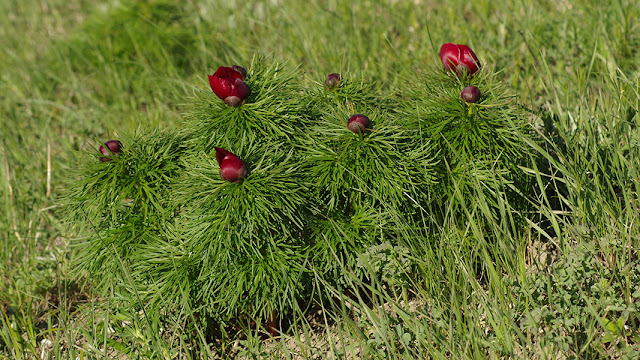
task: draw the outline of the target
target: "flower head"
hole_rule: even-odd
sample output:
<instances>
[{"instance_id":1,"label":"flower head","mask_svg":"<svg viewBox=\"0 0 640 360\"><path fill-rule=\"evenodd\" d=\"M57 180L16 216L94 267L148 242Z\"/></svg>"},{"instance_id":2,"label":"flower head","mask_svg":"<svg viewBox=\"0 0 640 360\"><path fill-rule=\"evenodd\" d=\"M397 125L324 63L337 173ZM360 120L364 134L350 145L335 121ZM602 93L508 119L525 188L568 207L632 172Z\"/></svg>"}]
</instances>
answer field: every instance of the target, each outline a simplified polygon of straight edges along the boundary
<instances>
[{"instance_id":1,"label":"flower head","mask_svg":"<svg viewBox=\"0 0 640 360\"><path fill-rule=\"evenodd\" d=\"M247 175L247 170L243 161L236 155L227 150L221 148L215 147L216 155L216 159L219 165L220 169L220 175L222 179L228 181L236 183L240 183Z\"/></svg>"},{"instance_id":2,"label":"flower head","mask_svg":"<svg viewBox=\"0 0 640 360\"><path fill-rule=\"evenodd\" d=\"M114 155L119 156L121 152L122 145L120 141L116 140L109 140L99 147L99 152L105 157L100 157L101 162L111 161L112 160L110 156Z\"/></svg>"},{"instance_id":3,"label":"flower head","mask_svg":"<svg viewBox=\"0 0 640 360\"><path fill-rule=\"evenodd\" d=\"M348 129L353 132L357 134L361 132L364 133L370 125L370 121L368 117L364 115L360 114L355 114L349 118L347 125Z\"/></svg>"},{"instance_id":4,"label":"flower head","mask_svg":"<svg viewBox=\"0 0 640 360\"><path fill-rule=\"evenodd\" d=\"M243 75L239 72L230 67L220 67L213 75L209 75L209 82L213 92L228 105L234 107L240 105L246 101L250 93L250 90L248 86L243 80Z\"/></svg>"},{"instance_id":5,"label":"flower head","mask_svg":"<svg viewBox=\"0 0 640 360\"><path fill-rule=\"evenodd\" d=\"M455 71L458 75L462 76L465 71L470 75L472 75L478 71L480 67L480 64L478 59L474 52L466 45L460 45L449 43L442 44L440 51L440 57L446 71Z\"/></svg>"}]
</instances>

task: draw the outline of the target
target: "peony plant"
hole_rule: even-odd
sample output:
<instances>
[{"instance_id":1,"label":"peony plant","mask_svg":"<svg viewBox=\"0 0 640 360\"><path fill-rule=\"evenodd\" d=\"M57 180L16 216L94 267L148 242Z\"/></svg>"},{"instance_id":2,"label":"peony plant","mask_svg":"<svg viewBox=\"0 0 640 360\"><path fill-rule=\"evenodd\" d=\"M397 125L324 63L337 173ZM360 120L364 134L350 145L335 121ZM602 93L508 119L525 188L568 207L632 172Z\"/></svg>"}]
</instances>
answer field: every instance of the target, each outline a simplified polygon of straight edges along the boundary
<instances>
[{"instance_id":1,"label":"peony plant","mask_svg":"<svg viewBox=\"0 0 640 360\"><path fill-rule=\"evenodd\" d=\"M91 277L100 289L116 293L136 310L149 305L166 313L195 313L184 324L204 329L209 336L231 336L240 329L249 331L284 332L287 317L304 312L302 305L332 296L334 287L347 286L354 277L364 284L376 282L406 286L392 272L412 273L412 262L402 258L400 267L364 264L373 254L419 248L433 242L446 212L458 211L460 194L472 196L469 184L481 178L484 184L525 184L518 166L531 154L521 140L526 134L527 121L513 99L489 71L478 72L479 64L473 52L464 45L444 44L444 68L473 76L453 76L434 66L407 83L400 96L375 90L377 86L366 78L332 73L323 81L304 83L298 71L257 57L247 68L221 66L206 82L189 100L180 129L163 132L145 131L103 143L99 150L86 156L68 188L67 206L70 222L80 227L78 271ZM482 194L497 203L496 194ZM382 262L390 264L391 255Z\"/></svg>"},{"instance_id":2,"label":"peony plant","mask_svg":"<svg viewBox=\"0 0 640 360\"><path fill-rule=\"evenodd\" d=\"M478 201L489 204L493 216L498 217L502 201L507 203L519 210L527 209L526 197L531 193L530 179L518 168L530 160L534 152L525 140L531 136L526 114L511 93L490 70L479 72L480 64L475 54L468 46L446 43L441 46L440 57L445 73L435 67L428 67L405 86L402 95L407 101L403 103L401 113L409 128L414 130L417 136L425 141L432 141L440 151L441 160L437 174L440 188L431 205L436 213L441 212L443 218L451 208L457 209L478 206ZM452 72L459 76L449 76ZM480 194L476 193L480 189L484 191ZM481 93L480 88L488 89Z\"/></svg>"}]
</instances>

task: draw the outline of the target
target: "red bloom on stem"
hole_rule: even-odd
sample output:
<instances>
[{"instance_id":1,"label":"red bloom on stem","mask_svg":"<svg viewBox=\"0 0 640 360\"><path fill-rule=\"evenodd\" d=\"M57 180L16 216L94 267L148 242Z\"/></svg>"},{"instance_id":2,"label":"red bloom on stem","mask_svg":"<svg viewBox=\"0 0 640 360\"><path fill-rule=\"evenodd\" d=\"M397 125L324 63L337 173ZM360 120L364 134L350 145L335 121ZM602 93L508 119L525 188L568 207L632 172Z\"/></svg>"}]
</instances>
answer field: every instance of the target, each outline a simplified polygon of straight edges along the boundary
<instances>
[{"instance_id":1,"label":"red bloom on stem","mask_svg":"<svg viewBox=\"0 0 640 360\"><path fill-rule=\"evenodd\" d=\"M220 175L222 179L228 181L236 183L240 183L247 175L247 170L243 161L236 155L227 150L221 148L215 147L216 155L216 159L219 165L220 169Z\"/></svg>"},{"instance_id":2,"label":"red bloom on stem","mask_svg":"<svg viewBox=\"0 0 640 360\"><path fill-rule=\"evenodd\" d=\"M100 157L101 162L111 161L112 160L110 156L114 155L119 156L121 152L122 145L120 141L116 140L109 140L99 147L99 152L105 157Z\"/></svg>"},{"instance_id":3,"label":"red bloom on stem","mask_svg":"<svg viewBox=\"0 0 640 360\"><path fill-rule=\"evenodd\" d=\"M209 75L209 80L212 91L229 106L235 107L243 103L248 97L250 93L250 90L248 86L243 80L243 75L239 72L230 67L220 67L213 75Z\"/></svg>"},{"instance_id":4,"label":"red bloom on stem","mask_svg":"<svg viewBox=\"0 0 640 360\"><path fill-rule=\"evenodd\" d=\"M458 75L462 76L465 70L470 75L472 75L480 69L480 63L475 53L466 45L460 45L449 43L442 44L440 51L440 57L446 71L455 71Z\"/></svg>"}]
</instances>

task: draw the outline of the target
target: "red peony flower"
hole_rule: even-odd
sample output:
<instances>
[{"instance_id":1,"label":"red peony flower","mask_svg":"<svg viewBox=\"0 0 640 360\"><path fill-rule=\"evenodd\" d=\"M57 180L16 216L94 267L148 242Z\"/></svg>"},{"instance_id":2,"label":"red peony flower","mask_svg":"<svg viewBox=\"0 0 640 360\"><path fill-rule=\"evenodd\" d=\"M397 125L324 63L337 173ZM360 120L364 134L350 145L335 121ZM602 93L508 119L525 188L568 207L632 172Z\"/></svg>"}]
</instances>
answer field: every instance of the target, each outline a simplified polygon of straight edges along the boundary
<instances>
[{"instance_id":1,"label":"red peony flower","mask_svg":"<svg viewBox=\"0 0 640 360\"><path fill-rule=\"evenodd\" d=\"M106 156L100 158L101 162L111 161L111 155L119 156L121 152L122 145L120 141L116 140L109 140L99 147L99 152Z\"/></svg>"},{"instance_id":2,"label":"red peony flower","mask_svg":"<svg viewBox=\"0 0 640 360\"><path fill-rule=\"evenodd\" d=\"M228 105L234 107L243 104L250 94L250 90L247 84L243 80L243 75L239 72L229 67L220 67L213 75L209 75L209 80L212 91Z\"/></svg>"},{"instance_id":3,"label":"red peony flower","mask_svg":"<svg viewBox=\"0 0 640 360\"><path fill-rule=\"evenodd\" d=\"M370 126L370 121L368 117L364 115L360 114L355 114L349 118L347 125L348 129L353 132L357 134L361 132L364 133L366 129Z\"/></svg>"},{"instance_id":4,"label":"red peony flower","mask_svg":"<svg viewBox=\"0 0 640 360\"><path fill-rule=\"evenodd\" d=\"M221 148L215 147L216 155L216 159L219 165L220 169L220 175L222 179L228 181L236 183L240 183L247 175L247 170L243 161L239 157L227 150Z\"/></svg>"},{"instance_id":5,"label":"red peony flower","mask_svg":"<svg viewBox=\"0 0 640 360\"><path fill-rule=\"evenodd\" d=\"M446 71L455 71L458 75L462 76L465 71L470 75L472 75L478 71L480 67L480 63L474 52L466 45L459 45L450 43L446 43L442 45L440 52L440 57Z\"/></svg>"}]
</instances>

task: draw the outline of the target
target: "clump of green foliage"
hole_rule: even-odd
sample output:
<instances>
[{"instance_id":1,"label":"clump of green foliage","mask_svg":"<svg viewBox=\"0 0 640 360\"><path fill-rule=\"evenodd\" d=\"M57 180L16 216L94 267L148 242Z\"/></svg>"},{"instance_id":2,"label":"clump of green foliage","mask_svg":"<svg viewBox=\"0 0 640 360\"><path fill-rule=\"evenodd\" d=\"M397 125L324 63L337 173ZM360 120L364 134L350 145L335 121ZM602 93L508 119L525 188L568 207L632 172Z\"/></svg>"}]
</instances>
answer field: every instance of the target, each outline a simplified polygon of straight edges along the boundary
<instances>
[{"instance_id":1,"label":"clump of green foliage","mask_svg":"<svg viewBox=\"0 0 640 360\"><path fill-rule=\"evenodd\" d=\"M97 280L98 287L130 286L129 282L117 281L126 278L123 266L139 266L138 261L142 249L148 246L154 247L157 240L163 236L164 224L172 219L175 211L172 204L172 179L181 172L180 156L184 152L183 139L171 132L147 131L140 130L129 136L122 136L123 150L118 156L110 156L111 160L106 162L96 161L97 150L80 158L76 174L78 181L70 190L67 197L68 224L87 236L80 242L84 245L78 260L78 271L87 273ZM140 280L146 277L142 272L133 276Z\"/></svg>"},{"instance_id":2,"label":"clump of green foliage","mask_svg":"<svg viewBox=\"0 0 640 360\"><path fill-rule=\"evenodd\" d=\"M251 91L247 103L237 108L230 107L213 94L209 86L205 85L198 89L185 107L184 122L182 131L189 139L192 148L211 152L216 147L234 147L254 140L265 149L270 146L291 149L297 140L306 130L306 122L302 120L307 107L303 106L302 87L297 83L298 71L285 64L276 64L269 66L264 59L254 58L245 80Z\"/></svg>"},{"instance_id":3,"label":"clump of green foliage","mask_svg":"<svg viewBox=\"0 0 640 360\"><path fill-rule=\"evenodd\" d=\"M455 196L445 191L449 183L470 187L471 178L449 176L442 163L458 168L469 162L504 164L498 160L504 155L507 176L518 177L516 164L526 153L518 139L524 126L517 112L502 102L504 93L488 91L485 101L470 107L449 96L442 106L442 94L458 91L459 79L442 75L424 80L434 89L442 89L432 100L411 103L426 120L400 112L390 96L370 95L372 83L347 76L336 88L300 83L298 70L256 57L243 80L252 90L245 104L229 107L203 84L186 107L184 123L179 130L165 133L144 132L122 139L124 151L112 161L97 162L93 153L78 170L80 180L67 195L69 220L83 225L85 236L78 239L78 269L100 279L100 286L133 298L131 305L181 313L188 307L199 315L193 324L204 325L210 334L228 334L231 329L267 322L272 330L274 318L283 319L293 313L303 313L301 304L332 297L334 287L348 286L354 282L383 284L394 291L406 289L416 268L409 249L421 249L439 232L433 202ZM220 177L215 148L224 148L240 158L249 172L240 182L229 182ZM370 121L366 128L354 132L347 127L347 121L354 114L365 114ZM459 132L460 122L479 124L476 132ZM480 76L473 83L490 89L489 76ZM319 282L328 287L318 294ZM482 144L488 136L495 145ZM449 136L442 139L435 135L441 132Z\"/></svg>"},{"instance_id":4,"label":"clump of green foliage","mask_svg":"<svg viewBox=\"0 0 640 360\"><path fill-rule=\"evenodd\" d=\"M483 216L497 217L505 203L512 208L519 211L527 210L529 198L533 193L532 178L519 169L536 157L534 149L526 142L532 140L532 128L521 105L497 77L501 74L485 67L472 76L466 74L462 76L433 67L428 67L416 73L402 90L406 101L402 102L399 114L418 138L425 142L431 142L439 151L440 160L436 173L439 186L432 208L443 218L450 213L460 213L466 209L472 213L479 211L478 203L487 203L490 207L490 213ZM477 102L465 102L460 93L467 86L475 86L482 92Z\"/></svg>"}]
</instances>

